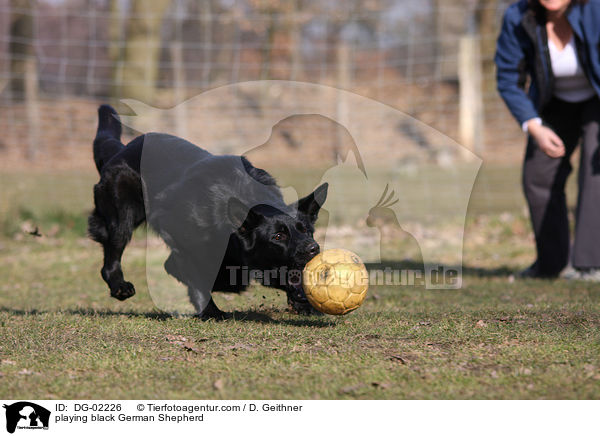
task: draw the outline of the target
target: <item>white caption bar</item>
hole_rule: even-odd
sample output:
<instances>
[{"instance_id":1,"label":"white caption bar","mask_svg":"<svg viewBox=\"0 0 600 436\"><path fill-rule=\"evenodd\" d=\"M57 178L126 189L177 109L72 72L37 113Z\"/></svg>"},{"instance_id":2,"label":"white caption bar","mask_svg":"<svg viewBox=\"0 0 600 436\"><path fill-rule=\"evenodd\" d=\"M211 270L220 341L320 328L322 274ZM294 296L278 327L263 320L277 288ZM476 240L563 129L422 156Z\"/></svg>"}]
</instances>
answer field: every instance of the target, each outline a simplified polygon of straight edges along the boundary
<instances>
[{"instance_id":1,"label":"white caption bar","mask_svg":"<svg viewBox=\"0 0 600 436\"><path fill-rule=\"evenodd\" d=\"M542 434L548 435L581 434L598 431L595 420L598 402L528 401L264 401L260 400L238 401L185 401L181 400L165 401L143 400L111 401L92 401L0 400L5 407L0 415L0 434L31 435L107 435L132 434L139 431L155 433L174 432L178 435L195 434L224 434L238 434L282 435L308 434L371 435L374 431L395 434L521 435Z\"/></svg>"}]
</instances>

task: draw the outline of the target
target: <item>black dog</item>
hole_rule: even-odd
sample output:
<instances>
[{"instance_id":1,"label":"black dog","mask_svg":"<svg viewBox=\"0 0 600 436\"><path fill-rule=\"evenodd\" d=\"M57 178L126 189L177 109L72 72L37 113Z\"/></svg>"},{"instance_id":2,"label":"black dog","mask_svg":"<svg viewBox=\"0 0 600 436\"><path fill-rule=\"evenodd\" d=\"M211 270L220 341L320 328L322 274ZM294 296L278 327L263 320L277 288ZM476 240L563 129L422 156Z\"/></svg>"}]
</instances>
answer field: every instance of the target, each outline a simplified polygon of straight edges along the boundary
<instances>
[{"instance_id":1,"label":"black dog","mask_svg":"<svg viewBox=\"0 0 600 436\"><path fill-rule=\"evenodd\" d=\"M319 252L319 246L313 238L314 224L327 194L327 184L322 185L309 195L287 206L275 181L266 171L256 168L243 156L216 156L182 139L170 135L150 133L138 137L125 146L121 142L121 123L115 110L106 104L98 109L99 121L94 146L94 158L101 180L94 187L95 208L89 219L89 234L104 247L104 264L100 274L109 286L112 297L123 300L135 295L134 285L124 280L120 259L134 229L146 220L172 250L164 266L168 273L186 285L192 303L201 318L222 318L226 315L217 308L210 296L211 291L241 292L248 284L244 276L249 270L261 272L253 276L265 285L287 291L288 303L299 313L313 313L301 286L300 273L307 262Z\"/></svg>"}]
</instances>

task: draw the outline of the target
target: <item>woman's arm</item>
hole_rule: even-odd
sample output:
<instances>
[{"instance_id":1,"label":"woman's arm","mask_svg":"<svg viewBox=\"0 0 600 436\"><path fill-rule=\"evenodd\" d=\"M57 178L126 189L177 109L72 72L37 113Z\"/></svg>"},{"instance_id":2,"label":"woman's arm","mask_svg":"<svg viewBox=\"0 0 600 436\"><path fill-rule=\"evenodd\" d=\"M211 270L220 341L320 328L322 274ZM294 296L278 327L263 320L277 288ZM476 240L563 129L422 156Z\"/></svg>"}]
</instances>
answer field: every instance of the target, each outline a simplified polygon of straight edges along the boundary
<instances>
[{"instance_id":1,"label":"woman's arm","mask_svg":"<svg viewBox=\"0 0 600 436\"><path fill-rule=\"evenodd\" d=\"M495 61L497 68L497 87L500 94L512 114L521 125L532 119L540 117L533 103L523 88L523 79L525 67L527 63L526 56L518 38L527 38L523 30L519 25L519 19L516 8L511 7L505 12L502 28L497 43Z\"/></svg>"},{"instance_id":2,"label":"woman's arm","mask_svg":"<svg viewBox=\"0 0 600 436\"><path fill-rule=\"evenodd\" d=\"M549 156L555 158L564 156L565 148L562 140L553 130L541 124L539 115L533 103L524 90L523 76L527 62L526 55L520 43L518 38L527 38L519 24L519 20L515 15L516 9L509 8L504 16L501 32L498 39L495 60L497 67L497 83L498 91L513 115L522 126L536 141L541 150Z\"/></svg>"}]
</instances>

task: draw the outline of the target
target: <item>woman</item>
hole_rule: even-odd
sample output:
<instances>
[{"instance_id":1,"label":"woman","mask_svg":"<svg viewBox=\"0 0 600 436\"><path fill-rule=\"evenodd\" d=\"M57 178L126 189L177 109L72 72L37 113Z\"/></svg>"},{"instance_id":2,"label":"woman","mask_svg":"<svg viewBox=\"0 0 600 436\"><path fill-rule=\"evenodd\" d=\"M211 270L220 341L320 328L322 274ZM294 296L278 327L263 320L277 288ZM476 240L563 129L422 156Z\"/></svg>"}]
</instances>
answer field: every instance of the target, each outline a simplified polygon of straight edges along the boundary
<instances>
[{"instance_id":1,"label":"woman","mask_svg":"<svg viewBox=\"0 0 600 436\"><path fill-rule=\"evenodd\" d=\"M520 275L527 277L550 278L558 276L568 263L570 242L565 190L565 183L571 171L570 157L580 141L582 145L579 175L579 188L574 245L571 260L574 269L568 277L590 280L600 280L600 158L599 141L600 105L600 0L522 0L509 7L505 14L502 29L498 40L496 57L498 89L509 109L528 135L528 141L523 170L523 186L529 208L536 241L537 261ZM529 77L529 91L524 92L525 84Z\"/></svg>"}]
</instances>

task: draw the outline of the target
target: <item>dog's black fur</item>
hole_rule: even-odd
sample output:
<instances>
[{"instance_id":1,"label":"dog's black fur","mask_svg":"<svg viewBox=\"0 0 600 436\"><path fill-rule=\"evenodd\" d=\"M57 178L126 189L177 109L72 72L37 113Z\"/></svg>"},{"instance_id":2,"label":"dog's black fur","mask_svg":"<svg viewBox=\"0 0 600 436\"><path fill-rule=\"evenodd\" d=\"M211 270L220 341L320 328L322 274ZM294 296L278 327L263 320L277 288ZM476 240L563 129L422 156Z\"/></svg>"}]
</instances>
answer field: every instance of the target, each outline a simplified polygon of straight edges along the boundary
<instances>
[{"instance_id":1,"label":"dog's black fur","mask_svg":"<svg viewBox=\"0 0 600 436\"><path fill-rule=\"evenodd\" d=\"M148 134L137 137L126 146L121 143L121 123L115 110L106 104L98 108L99 122L93 146L95 163L101 179L94 187L95 208L89 218L89 235L104 248L104 264L100 273L109 286L112 297L123 300L135 295L134 285L125 281L121 267L121 257L134 229L145 221L158 233L172 250L164 266L167 272L186 285L192 302L201 318L223 318L227 315L219 310L211 297L207 306L201 295L210 291L242 291L246 284L242 278L243 269L264 271L271 270L271 276L262 278L263 284L285 290L291 307L299 313L313 313L299 282L290 280L287 271L301 271L307 262L320 251L313 237L314 225L327 194L327 184L322 185L309 195L287 206L275 181L266 171L253 167L246 158L239 156L216 156L179 138L161 134Z\"/></svg>"}]
</instances>

